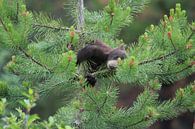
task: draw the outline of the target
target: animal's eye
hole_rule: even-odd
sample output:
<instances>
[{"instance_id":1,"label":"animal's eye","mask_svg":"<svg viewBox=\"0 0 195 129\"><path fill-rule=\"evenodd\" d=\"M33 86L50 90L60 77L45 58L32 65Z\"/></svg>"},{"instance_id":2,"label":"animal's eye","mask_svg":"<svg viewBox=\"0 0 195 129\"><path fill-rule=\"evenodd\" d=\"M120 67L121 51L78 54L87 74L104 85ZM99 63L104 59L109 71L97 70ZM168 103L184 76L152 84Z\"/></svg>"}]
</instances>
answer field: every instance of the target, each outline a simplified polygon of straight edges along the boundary
<instances>
[{"instance_id":1,"label":"animal's eye","mask_svg":"<svg viewBox=\"0 0 195 129\"><path fill-rule=\"evenodd\" d=\"M119 58L123 59L126 57L122 56Z\"/></svg>"},{"instance_id":2,"label":"animal's eye","mask_svg":"<svg viewBox=\"0 0 195 129\"><path fill-rule=\"evenodd\" d=\"M120 57L118 56L114 56L114 60L115 58L116 60Z\"/></svg>"}]
</instances>

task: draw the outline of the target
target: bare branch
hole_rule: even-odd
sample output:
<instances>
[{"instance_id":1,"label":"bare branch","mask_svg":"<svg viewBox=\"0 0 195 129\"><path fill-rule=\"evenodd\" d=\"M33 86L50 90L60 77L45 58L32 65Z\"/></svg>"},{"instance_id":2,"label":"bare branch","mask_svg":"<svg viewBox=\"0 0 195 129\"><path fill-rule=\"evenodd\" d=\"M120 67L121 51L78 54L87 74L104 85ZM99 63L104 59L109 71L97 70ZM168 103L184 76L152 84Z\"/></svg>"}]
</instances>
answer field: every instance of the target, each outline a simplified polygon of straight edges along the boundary
<instances>
[{"instance_id":1,"label":"bare branch","mask_svg":"<svg viewBox=\"0 0 195 129\"><path fill-rule=\"evenodd\" d=\"M77 29L81 31L83 29L84 25L84 1L82 0L78 0L78 23L77 27L79 27Z\"/></svg>"}]
</instances>

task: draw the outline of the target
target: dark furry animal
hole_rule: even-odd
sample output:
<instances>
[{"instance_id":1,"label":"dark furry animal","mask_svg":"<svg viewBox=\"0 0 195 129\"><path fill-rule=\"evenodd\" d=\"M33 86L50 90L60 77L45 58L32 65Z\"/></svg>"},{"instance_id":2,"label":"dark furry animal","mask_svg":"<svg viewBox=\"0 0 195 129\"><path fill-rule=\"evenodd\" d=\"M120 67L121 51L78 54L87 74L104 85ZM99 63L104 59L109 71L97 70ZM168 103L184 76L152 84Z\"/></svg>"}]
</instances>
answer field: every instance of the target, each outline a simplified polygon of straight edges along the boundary
<instances>
[{"instance_id":1,"label":"dark furry animal","mask_svg":"<svg viewBox=\"0 0 195 129\"><path fill-rule=\"evenodd\" d=\"M88 61L92 68L95 70L100 66L103 64L107 63L107 67L110 69L116 68L117 66L117 62L118 58L124 59L125 57L126 59L126 54L125 50L123 46L117 47L119 48L112 49L112 48L108 46L104 43L98 40L97 40L92 43L88 45L79 51L77 55L77 65L85 61Z\"/></svg>"},{"instance_id":2,"label":"dark furry animal","mask_svg":"<svg viewBox=\"0 0 195 129\"><path fill-rule=\"evenodd\" d=\"M79 51L77 55L77 65L80 65L82 62L87 61L91 68L90 72L87 76L86 74L87 81L93 86L95 85L96 81L95 77L94 77L89 74L91 73L98 70L101 65L106 64L108 69L114 69L117 67L118 63L118 61L117 61L119 58L122 59L126 58L126 52L123 46L117 47L119 48L114 48L114 49L108 46L104 43L98 40L95 40L95 41L85 47L80 50Z\"/></svg>"}]
</instances>

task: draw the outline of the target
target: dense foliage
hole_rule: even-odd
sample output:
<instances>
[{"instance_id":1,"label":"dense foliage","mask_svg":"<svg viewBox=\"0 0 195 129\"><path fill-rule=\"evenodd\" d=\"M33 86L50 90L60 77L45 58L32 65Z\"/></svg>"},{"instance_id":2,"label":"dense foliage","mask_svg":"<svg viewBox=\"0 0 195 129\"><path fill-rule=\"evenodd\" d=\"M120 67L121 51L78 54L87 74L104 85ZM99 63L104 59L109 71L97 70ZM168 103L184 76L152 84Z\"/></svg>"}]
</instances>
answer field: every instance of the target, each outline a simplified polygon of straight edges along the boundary
<instances>
[{"instance_id":1,"label":"dense foliage","mask_svg":"<svg viewBox=\"0 0 195 129\"><path fill-rule=\"evenodd\" d=\"M69 10L71 15L74 19L74 24L70 27L64 26L62 20L57 20L52 18L48 15L40 12L30 12L26 10L26 6L22 0L13 1L9 0L0 0L0 46L10 50L13 57L3 70L11 73L19 79L17 84L10 85L9 81L0 81L0 96L3 98L0 103L0 127L11 129L30 128L38 128L51 129L55 128L62 129L80 128L93 129L91 128L104 129L108 128L115 129L123 129L127 128L132 129L138 129L148 127L158 120L166 120L176 117L180 114L189 110L193 112L195 108L195 85L191 84L185 88L177 90L175 98L161 102L158 99L158 92L161 88L161 84L171 83L187 76L195 72L195 48L194 44L195 40L195 23L188 23L185 10L181 10L181 5L177 4L175 9L171 9L169 15L165 15L158 25L152 25L146 29L146 32L140 36L138 42L127 47L128 58L124 60L118 60L119 65L114 74L110 75L110 71L106 69L93 73L98 79L98 88L87 87L84 78L86 72L83 64L80 69L76 65L76 54L78 50L86 45L89 41L97 39L101 40L113 48L124 42L117 38L117 37L122 28L129 26L136 14L141 12L150 1L148 0L119 0L121 1L110 0L107 6L102 10L96 11L82 10L77 0L70 0L69 5ZM36 101L44 101L44 98L51 97L58 94L58 101L63 103L62 106L54 116L50 116L47 121L40 120L39 115L32 115L30 110L36 106ZM139 95L133 105L129 108L117 108L116 104L119 93L119 85L124 84L131 86L137 84L145 90ZM84 21L80 20L84 17Z\"/></svg>"}]
</instances>

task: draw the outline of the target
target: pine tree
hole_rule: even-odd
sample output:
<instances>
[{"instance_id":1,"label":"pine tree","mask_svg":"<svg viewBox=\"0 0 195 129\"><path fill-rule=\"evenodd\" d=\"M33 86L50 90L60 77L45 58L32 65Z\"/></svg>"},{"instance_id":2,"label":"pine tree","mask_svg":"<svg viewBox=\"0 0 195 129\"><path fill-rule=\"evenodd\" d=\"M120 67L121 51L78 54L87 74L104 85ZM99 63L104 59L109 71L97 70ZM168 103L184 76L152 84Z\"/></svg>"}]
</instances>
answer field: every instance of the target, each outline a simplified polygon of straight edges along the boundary
<instances>
[{"instance_id":1,"label":"pine tree","mask_svg":"<svg viewBox=\"0 0 195 129\"><path fill-rule=\"evenodd\" d=\"M19 78L17 86L10 85L5 81L0 82L0 95L3 99L0 103L0 114L1 118L0 125L4 128L17 129L24 128L69 129L73 128L88 129L134 129L147 128L158 120L166 120L171 119L189 110L193 112L195 108L195 85L191 84L183 89L178 89L176 93L175 98L161 102L158 99L159 95L158 92L164 84L172 83L195 72L195 49L194 45L195 39L195 22L188 23L186 13L186 11L181 9L181 5L177 4L175 9L170 9L170 15L165 15L158 25L152 25L146 29L145 33L139 37L138 42L128 46L128 57L124 60L119 60L119 65L114 74L110 75L110 71L105 69L92 73L98 80L98 88L87 87L85 81L85 65L81 66L81 71L76 65L76 54L79 49L83 47L90 41L98 39L106 43L113 48L124 42L117 38L122 28L127 27L133 22L135 16L139 13L149 4L150 0L109 0L108 4L103 10L97 11L89 11L83 7L83 0L70 0L67 8L74 20L72 27L66 27L63 23L61 19L54 19L49 15L39 12L28 12L23 0L9 1L11 0L0 0L0 43L1 47L9 49L11 53L12 57L11 61L5 66L4 71L8 71ZM62 106L54 116L50 116L47 121L38 121L39 117L36 115L31 115L30 111L35 105L36 100L41 101L54 94L61 96L58 101L63 102ZM136 84L144 89L138 96L133 105L129 108L117 108L116 104L119 93L119 86L124 83L130 87ZM11 109L12 113L8 113Z\"/></svg>"}]
</instances>

